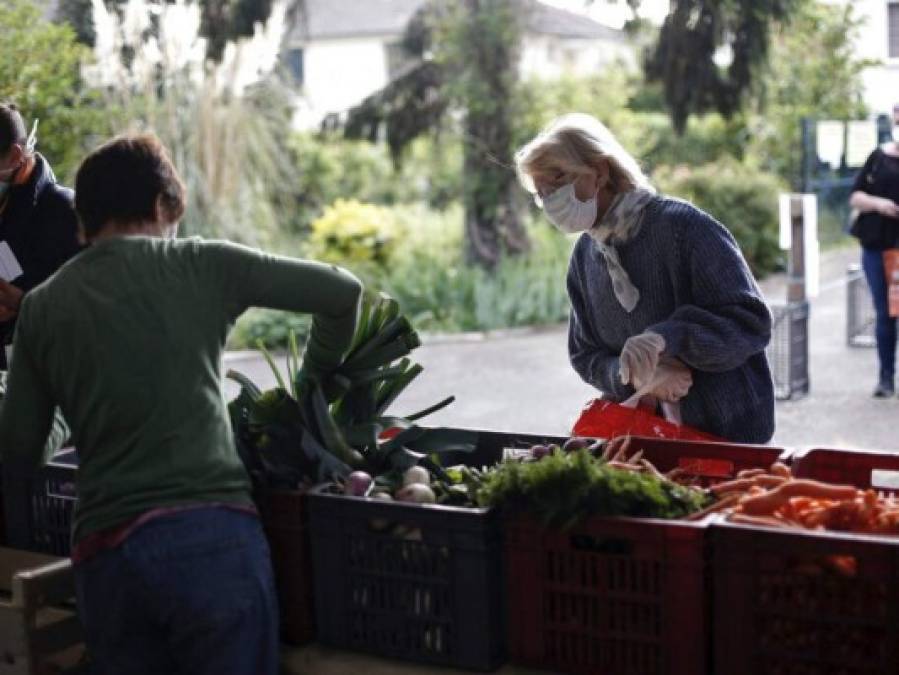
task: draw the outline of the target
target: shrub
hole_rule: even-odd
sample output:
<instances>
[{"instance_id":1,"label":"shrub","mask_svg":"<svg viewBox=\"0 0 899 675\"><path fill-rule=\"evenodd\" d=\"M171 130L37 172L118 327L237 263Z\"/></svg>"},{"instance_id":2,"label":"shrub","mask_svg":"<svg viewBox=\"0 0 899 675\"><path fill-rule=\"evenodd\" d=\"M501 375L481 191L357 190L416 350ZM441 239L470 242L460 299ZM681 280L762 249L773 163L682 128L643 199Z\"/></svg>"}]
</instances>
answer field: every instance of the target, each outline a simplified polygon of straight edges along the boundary
<instances>
[{"instance_id":1,"label":"shrub","mask_svg":"<svg viewBox=\"0 0 899 675\"><path fill-rule=\"evenodd\" d=\"M362 277L367 287L385 291L395 298L418 330L447 332L489 330L515 326L552 324L566 319L569 305L564 285L568 259L573 241L561 235L543 222L533 223L529 228L533 247L530 255L504 258L491 273L465 264L462 252L462 209L457 205L441 213L417 205L385 209L404 234L395 241L389 265L346 265ZM231 337L231 347L254 347L257 339L270 347L284 347L290 329L304 336L308 329L308 318L281 312L254 310L243 316Z\"/></svg>"},{"instance_id":2,"label":"shrub","mask_svg":"<svg viewBox=\"0 0 899 675\"><path fill-rule=\"evenodd\" d=\"M312 223L307 249L312 257L339 264L352 268L369 266L384 267L389 264L400 232L400 227L391 211L384 207L360 202L354 199L337 199L334 204L326 208L323 214Z\"/></svg>"},{"instance_id":3,"label":"shrub","mask_svg":"<svg viewBox=\"0 0 899 675\"><path fill-rule=\"evenodd\" d=\"M49 160L59 178L65 181L71 179L92 133L100 127L105 112L93 102L79 75L79 67L90 55L88 50L77 43L75 33L69 26L57 25L43 19L41 10L30 0L3 0L0 4L0 100L12 99L19 105L29 129L33 119L39 118L38 148Z\"/></svg>"},{"instance_id":4,"label":"shrub","mask_svg":"<svg viewBox=\"0 0 899 675\"><path fill-rule=\"evenodd\" d=\"M778 194L786 188L776 176L747 166L731 159L724 159L695 168L680 166L672 168L662 167L653 174L654 180L664 192L688 200L720 221L732 232L753 272L760 277L782 267L782 254L778 245Z\"/></svg>"}]
</instances>

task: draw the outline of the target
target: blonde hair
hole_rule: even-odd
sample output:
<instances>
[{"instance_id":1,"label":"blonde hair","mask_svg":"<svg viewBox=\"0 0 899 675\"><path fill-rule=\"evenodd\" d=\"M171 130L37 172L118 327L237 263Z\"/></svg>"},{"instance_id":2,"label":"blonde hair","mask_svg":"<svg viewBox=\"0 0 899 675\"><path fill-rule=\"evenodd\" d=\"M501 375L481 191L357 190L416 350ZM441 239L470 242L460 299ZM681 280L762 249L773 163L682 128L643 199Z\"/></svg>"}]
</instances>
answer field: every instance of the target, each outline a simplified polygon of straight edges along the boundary
<instances>
[{"instance_id":1,"label":"blonde hair","mask_svg":"<svg viewBox=\"0 0 899 675\"><path fill-rule=\"evenodd\" d=\"M523 187L531 193L536 193L533 176L537 174L546 173L551 169L574 174L582 174L587 169L595 170L602 159L608 162L611 187L615 193L625 192L638 187L653 190L652 186L634 158L624 149L607 127L594 117L583 113L570 113L557 118L545 127L537 136L516 152L515 162L518 178Z\"/></svg>"}]
</instances>

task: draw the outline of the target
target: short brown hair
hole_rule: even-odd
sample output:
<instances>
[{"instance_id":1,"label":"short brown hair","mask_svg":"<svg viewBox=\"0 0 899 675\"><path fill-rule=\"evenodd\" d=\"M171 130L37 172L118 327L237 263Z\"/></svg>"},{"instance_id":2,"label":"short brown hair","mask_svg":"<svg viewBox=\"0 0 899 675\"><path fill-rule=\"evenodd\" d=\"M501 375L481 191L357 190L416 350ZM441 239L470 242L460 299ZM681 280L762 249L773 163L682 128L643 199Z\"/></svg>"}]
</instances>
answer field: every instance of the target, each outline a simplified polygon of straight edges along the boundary
<instances>
[{"instance_id":1,"label":"short brown hair","mask_svg":"<svg viewBox=\"0 0 899 675\"><path fill-rule=\"evenodd\" d=\"M86 237L90 239L109 224L124 225L135 225L152 221L156 215L156 205L158 199L167 222L176 223L185 211L185 188L162 143L153 135L132 135L115 138L95 150L81 163L75 178L75 206Z\"/></svg>"},{"instance_id":2,"label":"short brown hair","mask_svg":"<svg viewBox=\"0 0 899 675\"><path fill-rule=\"evenodd\" d=\"M26 141L26 131L24 121L19 110L15 104L10 102L0 103L0 155L4 155L9 151L13 144L19 143L24 145Z\"/></svg>"}]
</instances>

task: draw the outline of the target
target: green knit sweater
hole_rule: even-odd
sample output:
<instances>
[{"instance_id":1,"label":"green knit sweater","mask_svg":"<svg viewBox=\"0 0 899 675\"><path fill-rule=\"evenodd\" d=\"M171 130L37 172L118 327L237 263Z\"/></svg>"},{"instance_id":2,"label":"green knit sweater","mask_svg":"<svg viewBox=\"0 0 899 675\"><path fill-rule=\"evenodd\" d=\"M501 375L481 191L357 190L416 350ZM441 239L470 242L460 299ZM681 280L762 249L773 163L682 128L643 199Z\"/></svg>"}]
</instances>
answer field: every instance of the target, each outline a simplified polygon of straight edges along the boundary
<instances>
[{"instance_id":1,"label":"green knit sweater","mask_svg":"<svg viewBox=\"0 0 899 675\"><path fill-rule=\"evenodd\" d=\"M222 354L228 330L241 313L252 305L314 314L304 361L305 374L314 377L338 366L349 346L357 323L361 284L353 275L333 266L269 255L239 245L195 239L173 240L128 236L99 241L62 267L54 276L25 297L18 320L7 396L0 418L0 451L4 465L32 472L46 459L44 449L57 405L69 423L80 462L77 478L78 500L73 539L115 526L154 508L195 503L250 503L249 481L235 448L222 389Z\"/></svg>"}]
</instances>

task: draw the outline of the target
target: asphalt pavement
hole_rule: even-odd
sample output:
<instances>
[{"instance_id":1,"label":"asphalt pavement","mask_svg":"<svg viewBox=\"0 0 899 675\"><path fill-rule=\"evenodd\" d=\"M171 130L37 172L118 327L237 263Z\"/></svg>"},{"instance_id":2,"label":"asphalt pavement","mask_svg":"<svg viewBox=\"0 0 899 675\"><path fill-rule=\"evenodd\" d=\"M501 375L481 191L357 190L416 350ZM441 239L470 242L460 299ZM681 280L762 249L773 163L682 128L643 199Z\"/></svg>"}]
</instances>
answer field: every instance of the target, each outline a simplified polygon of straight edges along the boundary
<instances>
[{"instance_id":1,"label":"asphalt pavement","mask_svg":"<svg viewBox=\"0 0 899 675\"><path fill-rule=\"evenodd\" d=\"M412 354L425 370L396 401L391 412L407 415L453 394L457 399L451 406L427 418L429 424L548 434L567 434L582 408L597 392L580 380L567 361L565 326L556 326L471 334L423 336L423 345ZM777 403L777 430L772 443L788 447L851 447L899 450L899 399L875 400L870 396L877 378L876 355L873 348L848 347L846 337L846 268L860 256L854 247L826 252L822 257L820 294L810 300L809 337L809 367L810 389L808 395ZM227 353L225 366L242 371L263 387L273 386L274 379L267 364L254 352ZM760 284L770 304L782 304L786 297L786 276L774 275ZM225 386L230 397L237 391L231 383Z\"/></svg>"}]
</instances>

